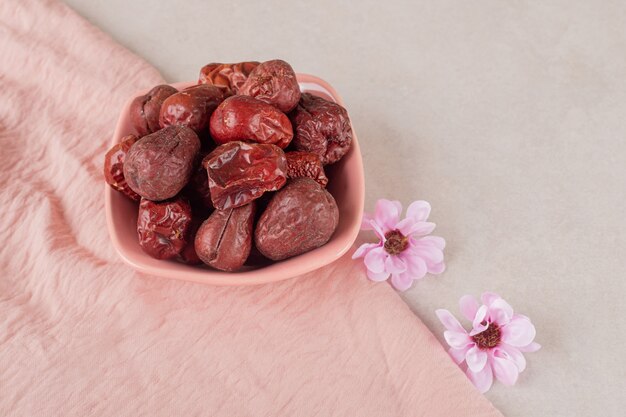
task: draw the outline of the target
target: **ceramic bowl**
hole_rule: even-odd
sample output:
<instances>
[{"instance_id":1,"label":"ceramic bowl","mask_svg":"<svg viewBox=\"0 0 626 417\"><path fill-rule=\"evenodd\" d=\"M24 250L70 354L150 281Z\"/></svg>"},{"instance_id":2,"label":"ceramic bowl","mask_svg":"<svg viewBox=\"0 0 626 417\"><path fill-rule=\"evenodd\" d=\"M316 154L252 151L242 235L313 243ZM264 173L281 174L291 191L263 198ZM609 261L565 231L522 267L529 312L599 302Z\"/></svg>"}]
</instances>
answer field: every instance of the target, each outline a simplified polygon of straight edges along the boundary
<instances>
[{"instance_id":1,"label":"ceramic bowl","mask_svg":"<svg viewBox=\"0 0 626 417\"><path fill-rule=\"evenodd\" d=\"M191 266L171 260L157 260L144 253L138 243L136 228L138 205L105 184L105 204L108 228L112 243L123 260L138 271L151 275L215 285L249 285L273 282L299 276L329 264L343 255L353 244L359 231L364 201L364 175L361 155L356 134L353 129L354 136L350 151L337 163L325 168L330 181L328 189L336 200L340 214L338 227L329 241L323 246L307 253L262 267L250 268L235 272L224 272L201 266ZM302 91L315 94L343 105L343 101L334 89L326 82L314 76L299 73L297 77ZM146 90L138 92L127 101L121 111L110 146L116 145L123 136L132 133L129 117L129 106L135 96L145 94ZM195 82L171 84L179 90L195 84Z\"/></svg>"}]
</instances>

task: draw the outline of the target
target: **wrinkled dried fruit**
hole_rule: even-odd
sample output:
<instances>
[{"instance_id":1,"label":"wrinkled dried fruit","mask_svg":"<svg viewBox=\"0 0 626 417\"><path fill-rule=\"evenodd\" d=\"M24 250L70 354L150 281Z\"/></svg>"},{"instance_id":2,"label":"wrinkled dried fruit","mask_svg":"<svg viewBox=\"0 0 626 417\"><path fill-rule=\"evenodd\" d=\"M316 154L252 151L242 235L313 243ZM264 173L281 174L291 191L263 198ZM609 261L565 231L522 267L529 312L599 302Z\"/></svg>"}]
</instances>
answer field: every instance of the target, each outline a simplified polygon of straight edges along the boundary
<instances>
[{"instance_id":1,"label":"wrinkled dried fruit","mask_svg":"<svg viewBox=\"0 0 626 417\"><path fill-rule=\"evenodd\" d=\"M273 105L286 114L295 107L300 99L301 94L294 70L289 64L281 60L273 60L264 62L257 66L249 75L247 80L240 88L238 93L254 97L260 100Z\"/></svg>"},{"instance_id":2,"label":"wrinkled dried fruit","mask_svg":"<svg viewBox=\"0 0 626 417\"><path fill-rule=\"evenodd\" d=\"M273 106L249 96L232 96L222 102L213 113L210 120L210 134L217 144L222 144L233 141L251 141L259 143L271 143L283 148L287 147L293 138L293 132L291 123L286 115Z\"/></svg>"},{"instance_id":3,"label":"wrinkled dried fruit","mask_svg":"<svg viewBox=\"0 0 626 417\"><path fill-rule=\"evenodd\" d=\"M236 95L239 89L247 79L251 71L259 65L259 62L241 62L239 63L231 63L227 64L219 63L212 63L205 66L201 69L198 84L214 85L220 87L230 88Z\"/></svg>"},{"instance_id":4,"label":"wrinkled dried fruit","mask_svg":"<svg viewBox=\"0 0 626 417\"><path fill-rule=\"evenodd\" d=\"M130 188L138 194L147 199L155 201L164 200L175 196L187 183L191 175L195 160L200 148L200 143L196 134L190 129L184 126L170 126L139 139L129 150L124 165L124 175Z\"/></svg>"},{"instance_id":5,"label":"wrinkled dried fruit","mask_svg":"<svg viewBox=\"0 0 626 417\"><path fill-rule=\"evenodd\" d=\"M196 85L185 89L167 98L163 103L161 108L159 122L161 127L173 125L179 125L186 126L193 129L197 134L207 130L210 117L215 108L220 104L229 93L225 89L210 85Z\"/></svg>"},{"instance_id":6,"label":"wrinkled dried fruit","mask_svg":"<svg viewBox=\"0 0 626 417\"><path fill-rule=\"evenodd\" d=\"M287 162L283 151L275 145L238 142L230 142L216 148L204 161L207 168L208 180L212 201L215 208L223 210L244 205L261 196L264 192L277 190L285 184L286 178Z\"/></svg>"},{"instance_id":7,"label":"wrinkled dried fruit","mask_svg":"<svg viewBox=\"0 0 626 417\"><path fill-rule=\"evenodd\" d=\"M347 112L342 106L308 93L303 93L299 104L290 116L294 130L295 135L293 142L297 150L313 152L319 155L324 165L335 163L345 155L351 146L352 138L352 130Z\"/></svg>"},{"instance_id":8,"label":"wrinkled dried fruit","mask_svg":"<svg viewBox=\"0 0 626 417\"><path fill-rule=\"evenodd\" d=\"M160 129L159 118L161 107L166 98L178 92L177 88L167 85L158 85L150 90L147 94L135 98L131 104L130 109L130 120L135 130L140 137L156 131Z\"/></svg>"},{"instance_id":9,"label":"wrinkled dried fruit","mask_svg":"<svg viewBox=\"0 0 626 417\"><path fill-rule=\"evenodd\" d=\"M123 168L125 159L130 148L138 139L135 135L130 135L123 137L119 143L115 145L106 153L104 161L104 173L105 181L114 189L122 193L134 201L139 201L141 197L130 188L125 180Z\"/></svg>"},{"instance_id":10,"label":"wrinkled dried fruit","mask_svg":"<svg viewBox=\"0 0 626 417\"><path fill-rule=\"evenodd\" d=\"M139 243L144 252L157 259L170 259L180 254L187 243L189 228L191 221L191 208L188 202L180 198L172 200L159 202L142 199L140 203L138 215L137 228Z\"/></svg>"},{"instance_id":11,"label":"wrinkled dried fruit","mask_svg":"<svg viewBox=\"0 0 626 417\"><path fill-rule=\"evenodd\" d=\"M325 174L323 166L319 155L310 152L300 151L294 151L285 153L288 165L287 172L287 178L297 178L308 177L313 179L323 187L327 187L328 179Z\"/></svg>"},{"instance_id":12,"label":"wrinkled dried fruit","mask_svg":"<svg viewBox=\"0 0 626 417\"><path fill-rule=\"evenodd\" d=\"M242 267L249 255L252 243L253 224L256 206L254 202L244 206L223 211L215 210L200 227L195 238L195 249L200 259L206 264L214 268L225 271L236 271Z\"/></svg>"},{"instance_id":13,"label":"wrinkled dried fruit","mask_svg":"<svg viewBox=\"0 0 626 417\"><path fill-rule=\"evenodd\" d=\"M286 186L276 193L258 221L255 232L255 245L264 256L276 261L299 255L319 247L327 243L338 225L339 212L335 201L331 194L310 178L298 178L290 181Z\"/></svg>"}]
</instances>

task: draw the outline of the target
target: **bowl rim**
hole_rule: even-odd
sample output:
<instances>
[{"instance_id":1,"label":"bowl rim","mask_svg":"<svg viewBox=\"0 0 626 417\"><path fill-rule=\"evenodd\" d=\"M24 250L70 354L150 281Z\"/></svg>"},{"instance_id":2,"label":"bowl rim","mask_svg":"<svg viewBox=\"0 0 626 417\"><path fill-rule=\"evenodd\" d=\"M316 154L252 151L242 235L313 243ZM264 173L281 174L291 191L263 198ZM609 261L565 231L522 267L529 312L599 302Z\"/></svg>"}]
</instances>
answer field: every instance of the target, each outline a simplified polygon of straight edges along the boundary
<instances>
[{"instance_id":1,"label":"bowl rim","mask_svg":"<svg viewBox=\"0 0 626 417\"><path fill-rule=\"evenodd\" d=\"M353 139L350 152L354 153L356 167L355 174L359 177L354 181L357 187L351 191L357 196L355 203L359 217L342 220L350 222L348 226L348 235L339 242L331 240L326 244L310 252L256 269L234 272L225 272L217 270L198 268L173 261L168 264L175 267L156 268L142 262L141 258L136 256L132 253L124 250L125 244L120 237L114 224L113 201L113 195L117 192L105 183L105 208L108 230L113 246L123 261L139 272L155 276L222 286L258 285L297 277L325 266L333 262L345 254L352 246L359 232L364 205L364 197L365 191L363 163L357 136L351 121ZM327 91L337 103L345 107L343 100L337 92L330 84L318 77L308 74L297 73L297 78L302 90L302 85L318 86ZM121 137L124 115L132 100L137 96L146 93L150 89L144 89L135 93L125 102L118 118L114 134L110 141L110 147L117 143L117 138ZM197 82L170 83L173 87L188 86ZM324 253L320 264L320 256L306 256L318 252Z\"/></svg>"}]
</instances>

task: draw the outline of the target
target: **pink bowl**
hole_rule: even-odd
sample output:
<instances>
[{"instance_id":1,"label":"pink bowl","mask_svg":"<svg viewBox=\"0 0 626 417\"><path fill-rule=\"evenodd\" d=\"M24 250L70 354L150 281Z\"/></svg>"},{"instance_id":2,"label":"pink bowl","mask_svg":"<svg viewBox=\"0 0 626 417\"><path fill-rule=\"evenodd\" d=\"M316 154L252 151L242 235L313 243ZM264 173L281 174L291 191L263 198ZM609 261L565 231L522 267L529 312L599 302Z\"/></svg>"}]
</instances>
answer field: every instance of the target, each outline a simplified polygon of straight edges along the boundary
<instances>
[{"instance_id":1,"label":"pink bowl","mask_svg":"<svg viewBox=\"0 0 626 417\"><path fill-rule=\"evenodd\" d=\"M326 168L330 180L328 189L337 201L340 214L339 226L327 244L317 249L299 256L258 268L229 273L198 266L191 266L174 261L157 260L144 253L138 243L136 229L138 205L105 184L105 206L109 233L114 246L124 261L140 272L152 275L216 285L251 285L278 281L297 276L312 271L328 264L342 256L353 244L359 231L364 201L364 176L361 155L355 131L351 150L337 163ZM334 89L326 82L314 76L298 73L298 80L302 91L310 92L343 105L343 101ZM123 107L111 142L111 146L119 142L122 137L132 132L128 115L132 96ZM195 82L171 84L176 88L181 89L195 84ZM145 94L145 90L135 95Z\"/></svg>"}]
</instances>

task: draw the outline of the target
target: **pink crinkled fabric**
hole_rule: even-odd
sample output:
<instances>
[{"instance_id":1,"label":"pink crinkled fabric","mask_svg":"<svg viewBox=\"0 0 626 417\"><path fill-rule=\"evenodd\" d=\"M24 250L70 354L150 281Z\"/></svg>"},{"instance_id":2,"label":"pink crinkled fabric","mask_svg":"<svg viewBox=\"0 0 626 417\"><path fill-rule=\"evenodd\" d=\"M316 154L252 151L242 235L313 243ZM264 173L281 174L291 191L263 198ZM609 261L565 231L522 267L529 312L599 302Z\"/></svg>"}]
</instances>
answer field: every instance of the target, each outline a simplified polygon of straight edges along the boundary
<instances>
[{"instance_id":1,"label":"pink crinkled fabric","mask_svg":"<svg viewBox=\"0 0 626 417\"><path fill-rule=\"evenodd\" d=\"M388 285L367 282L362 265L345 257L334 264L299 278L271 285L242 288L212 287L139 275L120 261L109 241L103 207L102 161L120 106L134 92L163 81L158 72L57 1L3 0L0 4L0 206L0 416L174 416L500 416L499 412L477 392L435 339Z\"/></svg>"}]
</instances>

